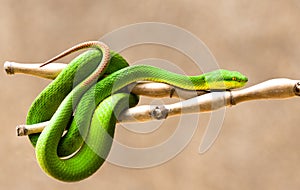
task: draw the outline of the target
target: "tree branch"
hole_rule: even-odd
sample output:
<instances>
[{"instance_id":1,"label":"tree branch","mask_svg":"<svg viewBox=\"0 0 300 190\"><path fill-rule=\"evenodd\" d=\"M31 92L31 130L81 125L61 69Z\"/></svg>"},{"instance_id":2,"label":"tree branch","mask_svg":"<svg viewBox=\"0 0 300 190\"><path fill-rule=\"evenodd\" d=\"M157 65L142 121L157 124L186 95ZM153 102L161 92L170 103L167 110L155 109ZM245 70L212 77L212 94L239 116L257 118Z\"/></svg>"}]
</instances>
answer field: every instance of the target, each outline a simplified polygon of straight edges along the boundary
<instances>
[{"instance_id":1,"label":"tree branch","mask_svg":"<svg viewBox=\"0 0 300 190\"><path fill-rule=\"evenodd\" d=\"M152 120L156 120L165 119L171 116L182 114L205 112L210 112L226 106L230 106L238 104L242 102L255 100L268 99L279 99L290 98L296 96L300 96L300 80L293 80L283 78L279 79L274 79L266 81L248 88L232 91L226 91L212 92L208 93L208 91L189 91L161 83L145 82L141 81L136 84L129 85L128 88L132 92L138 95L148 96L157 98L164 97L176 97L187 100L167 105L147 105L137 106L124 111L118 118L118 122L142 122ZM40 67L41 63L35 64L29 64L10 62L5 62L4 67L6 72L11 75L19 73L26 74L51 79L55 79L56 77L66 65L61 63L53 63L49 64L44 67ZM39 124L29 125L21 125L17 126L17 135L20 136L41 132L48 123L47 121Z\"/></svg>"},{"instance_id":2,"label":"tree branch","mask_svg":"<svg viewBox=\"0 0 300 190\"><path fill-rule=\"evenodd\" d=\"M209 93L186 100L177 103L166 105L159 105L153 106L147 105L137 106L124 111L117 120L120 122L142 122L152 120L156 120L165 119L171 116L182 114L196 113L205 112L210 112L221 108L227 106L232 106L243 102L255 100L270 99L282 99L300 96L300 80L294 80L281 78L279 79L274 79L266 81L248 88L232 91L225 91L213 92ZM41 132L48 122L38 124L32 125L19 125L17 128L17 135L20 136L26 135L34 133Z\"/></svg>"},{"instance_id":3,"label":"tree branch","mask_svg":"<svg viewBox=\"0 0 300 190\"><path fill-rule=\"evenodd\" d=\"M191 91L179 88L162 83L146 82L140 81L140 82L128 86L128 89L135 94L145 96L158 98L165 97L175 97L183 99L187 99L201 95L207 93L207 91ZM59 63L51 63L43 67L39 66L43 63L37 63L33 64L23 63L10 62L6 61L4 65L5 70L8 75L21 74L29 75L46 79L55 79L60 72L67 66L67 64Z\"/></svg>"}]
</instances>

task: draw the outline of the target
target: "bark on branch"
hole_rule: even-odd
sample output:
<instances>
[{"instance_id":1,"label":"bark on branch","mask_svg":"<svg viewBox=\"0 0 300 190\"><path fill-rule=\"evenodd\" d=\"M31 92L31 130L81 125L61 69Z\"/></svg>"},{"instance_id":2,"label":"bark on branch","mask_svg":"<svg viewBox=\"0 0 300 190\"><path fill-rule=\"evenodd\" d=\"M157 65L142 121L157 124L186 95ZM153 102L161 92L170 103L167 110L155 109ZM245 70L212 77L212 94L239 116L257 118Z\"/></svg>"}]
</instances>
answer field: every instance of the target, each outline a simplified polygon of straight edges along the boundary
<instances>
[{"instance_id":1,"label":"bark on branch","mask_svg":"<svg viewBox=\"0 0 300 190\"><path fill-rule=\"evenodd\" d=\"M232 91L225 91L213 92L185 100L177 103L166 105L158 105L154 106L146 105L137 106L124 111L117 120L120 122L143 122L151 120L156 120L165 119L171 116L183 114L193 113L210 112L221 108L227 106L232 106L244 102L253 100L272 99L282 99L300 96L300 80L294 80L283 78L278 79L274 79L266 81L248 88ZM41 132L47 124L47 122L33 125L21 125L17 126L17 135L20 136Z\"/></svg>"},{"instance_id":2,"label":"bark on branch","mask_svg":"<svg viewBox=\"0 0 300 190\"><path fill-rule=\"evenodd\" d=\"M290 98L296 96L300 96L300 80L294 80L283 78L279 78L266 81L245 89L230 91L206 92L208 91L191 91L185 90L161 83L145 82L140 82L128 87L134 93L138 95L148 96L157 98L162 97L177 97L185 100L173 104L165 105L143 105L134 107L124 111L117 120L120 122L142 122L152 120L156 120L165 119L169 117L182 114L206 112L210 112L226 106L232 106L247 101L267 99L279 99ZM18 73L27 74L44 78L54 79L66 65L61 63L53 63L49 64L44 67L39 67L41 64L23 64L11 62L6 62L4 65L5 71L10 75ZM17 135L20 136L41 132L48 123L48 121L33 125L21 125L17 126Z\"/></svg>"}]
</instances>

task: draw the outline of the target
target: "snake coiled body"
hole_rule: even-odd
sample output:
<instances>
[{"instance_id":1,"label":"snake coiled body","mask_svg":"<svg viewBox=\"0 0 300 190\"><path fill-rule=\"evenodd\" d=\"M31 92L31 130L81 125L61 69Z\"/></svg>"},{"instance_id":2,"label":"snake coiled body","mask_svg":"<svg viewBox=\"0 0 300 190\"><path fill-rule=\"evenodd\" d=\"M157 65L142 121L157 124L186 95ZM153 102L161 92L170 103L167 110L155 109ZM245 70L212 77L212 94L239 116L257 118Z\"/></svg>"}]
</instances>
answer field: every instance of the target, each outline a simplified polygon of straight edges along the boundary
<instances>
[{"instance_id":1,"label":"snake coiled body","mask_svg":"<svg viewBox=\"0 0 300 190\"><path fill-rule=\"evenodd\" d=\"M30 135L30 139L36 150L36 156L40 165L46 173L57 179L64 181L76 181L81 180L93 174L103 163L109 152L112 143L112 139L116 122L116 118L124 109L134 106L138 103L138 97L129 93L120 92L121 89L132 83L139 81L145 81L162 82L185 89L192 90L229 89L241 87L247 82L247 78L238 72L223 70L219 70L197 76L189 76L181 75L147 65L139 65L127 67L127 62L119 55L112 52L109 67L103 69L103 64L108 61L109 51L100 47L86 52L80 55L72 61L48 87L39 95L30 108L27 118L27 124L33 124L49 120L50 119L49 125L45 128L41 134L34 135ZM67 134L61 139L63 134L66 129L68 130ZM104 73L109 74L105 78L102 77Z\"/></svg>"}]
</instances>

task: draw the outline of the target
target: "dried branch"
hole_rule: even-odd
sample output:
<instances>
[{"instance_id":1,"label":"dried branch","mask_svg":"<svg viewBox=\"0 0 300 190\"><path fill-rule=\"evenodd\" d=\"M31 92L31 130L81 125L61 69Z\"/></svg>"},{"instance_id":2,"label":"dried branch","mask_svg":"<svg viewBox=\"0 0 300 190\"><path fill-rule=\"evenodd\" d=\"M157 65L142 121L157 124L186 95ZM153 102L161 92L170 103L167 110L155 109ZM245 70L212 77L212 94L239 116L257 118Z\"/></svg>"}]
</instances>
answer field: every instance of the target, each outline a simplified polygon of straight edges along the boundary
<instances>
[{"instance_id":1,"label":"dried branch","mask_svg":"<svg viewBox=\"0 0 300 190\"><path fill-rule=\"evenodd\" d=\"M173 104L152 106L147 105L137 106L124 111L117 120L120 122L142 122L152 120L156 120L165 119L168 117L177 115L182 114L205 112L210 112L226 106L232 106L246 101L268 99L279 99L290 98L296 96L300 96L300 80L294 80L282 78L280 79L274 79L266 81L248 88L243 89L234 91L227 91L213 92L209 93ZM42 131L47 124L45 121L44 123L32 125L21 125L17 127L18 136L26 135Z\"/></svg>"},{"instance_id":2,"label":"dried branch","mask_svg":"<svg viewBox=\"0 0 300 190\"><path fill-rule=\"evenodd\" d=\"M226 106L230 106L247 101L265 99L278 99L289 98L300 95L300 80L276 79L266 81L251 87L240 90L232 91L222 91L209 93L205 91L190 91L171 86L163 83L143 82L142 81L137 84L133 84L128 87L135 94L153 97L178 97L185 100L174 104L153 106L147 105L137 106L124 111L117 120L120 122L140 122L152 120L166 119L168 117L182 114L204 112L210 112ZM44 78L53 79L57 76L66 65L61 63L53 63L49 64L44 67L40 67L40 64L29 64L10 62L6 62L4 65L7 74L16 74L18 73L27 74ZM39 124L29 125L19 125L17 128L17 135L20 136L41 132L48 123L47 121Z\"/></svg>"},{"instance_id":3,"label":"dried branch","mask_svg":"<svg viewBox=\"0 0 300 190\"><path fill-rule=\"evenodd\" d=\"M187 99L201 95L207 93L207 91L190 91L182 89L162 83L146 82L140 81L139 83L128 86L128 87L134 94L145 96L158 98L161 97L175 97L183 99ZM47 79L55 79L62 69L66 67L66 64L60 63L51 63L43 67L40 67L41 63L32 64L24 63L9 62L7 61L4 65L5 70L8 75L20 74L24 74Z\"/></svg>"},{"instance_id":4,"label":"dried branch","mask_svg":"<svg viewBox=\"0 0 300 190\"><path fill-rule=\"evenodd\" d=\"M32 75L32 76L44 78L49 79L55 79L60 72L67 66L67 64L59 63L53 63L43 66L45 67L40 67L41 63L34 64L22 63L10 62L6 61L4 64L4 68L6 72L8 75L21 74Z\"/></svg>"}]
</instances>

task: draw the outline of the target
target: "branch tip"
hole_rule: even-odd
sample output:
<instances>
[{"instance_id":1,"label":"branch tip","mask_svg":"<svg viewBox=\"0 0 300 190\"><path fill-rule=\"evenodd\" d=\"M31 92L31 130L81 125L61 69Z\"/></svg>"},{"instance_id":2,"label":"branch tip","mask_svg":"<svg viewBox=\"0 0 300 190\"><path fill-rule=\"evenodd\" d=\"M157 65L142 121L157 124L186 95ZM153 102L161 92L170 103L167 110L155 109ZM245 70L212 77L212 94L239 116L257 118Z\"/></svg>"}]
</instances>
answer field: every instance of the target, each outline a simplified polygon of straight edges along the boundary
<instances>
[{"instance_id":1,"label":"branch tip","mask_svg":"<svg viewBox=\"0 0 300 190\"><path fill-rule=\"evenodd\" d=\"M7 74L9 75L13 75L14 74L14 70L12 66L12 62L6 61L4 64L4 68Z\"/></svg>"},{"instance_id":2,"label":"branch tip","mask_svg":"<svg viewBox=\"0 0 300 190\"><path fill-rule=\"evenodd\" d=\"M300 82L297 82L294 87L294 93L298 96L300 96Z\"/></svg>"},{"instance_id":3,"label":"branch tip","mask_svg":"<svg viewBox=\"0 0 300 190\"><path fill-rule=\"evenodd\" d=\"M23 136L27 135L28 130L27 130L25 125L18 125L16 128L17 136Z\"/></svg>"}]
</instances>

